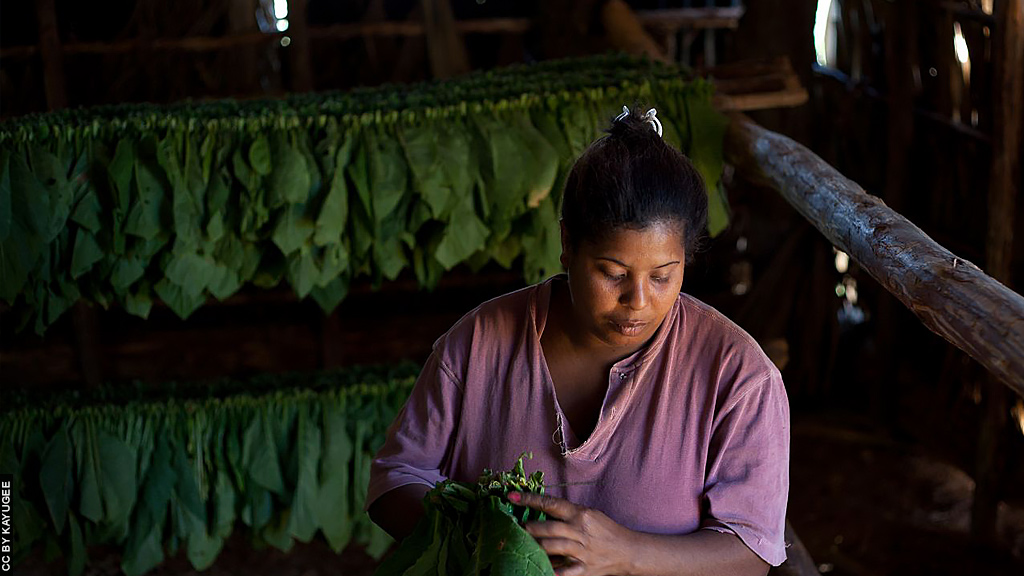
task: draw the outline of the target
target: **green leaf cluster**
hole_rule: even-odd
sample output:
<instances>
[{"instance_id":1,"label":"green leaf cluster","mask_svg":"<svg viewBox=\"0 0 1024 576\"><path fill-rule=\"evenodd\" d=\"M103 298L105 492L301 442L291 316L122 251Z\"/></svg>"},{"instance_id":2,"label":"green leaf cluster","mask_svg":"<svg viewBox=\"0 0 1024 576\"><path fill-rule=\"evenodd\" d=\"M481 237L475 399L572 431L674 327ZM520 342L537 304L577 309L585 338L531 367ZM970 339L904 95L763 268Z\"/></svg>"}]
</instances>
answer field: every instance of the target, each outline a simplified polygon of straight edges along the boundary
<instances>
[{"instance_id":1,"label":"green leaf cluster","mask_svg":"<svg viewBox=\"0 0 1024 576\"><path fill-rule=\"evenodd\" d=\"M495 472L486 469L476 484L447 480L439 483L424 498L425 514L412 534L402 542L398 549L380 565L374 576L397 576L450 575L479 576L484 575L553 576L554 572L546 553L531 535L522 528L526 521L544 520L544 514L509 502L506 495L511 491L544 493L543 473L538 471L529 476L524 473L523 454L510 472Z\"/></svg>"},{"instance_id":2,"label":"green leaf cluster","mask_svg":"<svg viewBox=\"0 0 1024 576\"><path fill-rule=\"evenodd\" d=\"M557 216L563 182L573 161L625 103L650 102L657 106L667 140L688 154L707 180L711 197L710 231L715 235L728 223L719 179L725 121L711 106L711 86L677 67L618 54L497 69L449 81L244 102L227 100L159 106L134 104L31 115L0 123L0 298L12 306L18 331L30 326L40 334L79 299L146 317L158 298L184 319L212 297L222 301L246 286L269 288L286 282L299 298L311 297L328 312L346 296L353 278L367 277L376 285L409 269L423 288L434 288L445 271L463 263L475 271L492 261L508 269L517 265L530 283L560 271Z\"/></svg>"},{"instance_id":3,"label":"green leaf cluster","mask_svg":"<svg viewBox=\"0 0 1024 576\"><path fill-rule=\"evenodd\" d=\"M40 406L24 402L0 414L0 472L15 476L12 517L18 536L12 556L15 566L34 549L65 556L71 575L83 573L90 546L107 545L120 551L125 574L142 575L181 549L197 571L211 566L235 527L244 527L256 546L270 545L287 552L296 543L321 537L338 553L351 542L362 544L370 554L379 557L393 541L363 513L372 457L384 441L386 429L409 395L415 375L408 367L399 373L356 369L340 373L281 377L275 386L266 375L253 387L244 382L223 386L217 394L184 387L181 394L160 399L132 399L131 391L108 389L91 398L70 398Z\"/></svg>"}]
</instances>

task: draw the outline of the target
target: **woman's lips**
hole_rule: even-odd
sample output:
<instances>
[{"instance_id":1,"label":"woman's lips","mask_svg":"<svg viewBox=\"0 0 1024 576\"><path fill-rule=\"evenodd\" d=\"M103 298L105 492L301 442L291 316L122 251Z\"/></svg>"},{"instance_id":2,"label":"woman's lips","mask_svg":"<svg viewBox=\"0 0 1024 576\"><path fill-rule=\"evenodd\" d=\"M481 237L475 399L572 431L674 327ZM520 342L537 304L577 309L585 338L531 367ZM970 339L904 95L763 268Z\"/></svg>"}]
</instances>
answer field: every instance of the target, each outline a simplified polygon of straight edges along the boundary
<instances>
[{"instance_id":1,"label":"woman's lips","mask_svg":"<svg viewBox=\"0 0 1024 576\"><path fill-rule=\"evenodd\" d=\"M614 329L621 334L632 337L640 334L648 324L647 322L637 321L621 322L612 320L610 322Z\"/></svg>"}]
</instances>

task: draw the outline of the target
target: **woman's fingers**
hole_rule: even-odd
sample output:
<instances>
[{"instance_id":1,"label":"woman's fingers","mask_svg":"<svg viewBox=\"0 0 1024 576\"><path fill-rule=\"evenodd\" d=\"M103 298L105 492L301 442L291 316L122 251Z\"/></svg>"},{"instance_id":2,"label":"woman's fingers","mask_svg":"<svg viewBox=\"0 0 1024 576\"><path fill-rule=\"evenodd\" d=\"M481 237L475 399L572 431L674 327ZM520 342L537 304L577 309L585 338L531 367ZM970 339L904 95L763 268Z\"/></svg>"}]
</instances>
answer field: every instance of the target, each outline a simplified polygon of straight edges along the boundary
<instances>
[{"instance_id":1,"label":"woman's fingers","mask_svg":"<svg viewBox=\"0 0 1024 576\"><path fill-rule=\"evenodd\" d=\"M580 507L564 499L529 493L513 492L508 494L508 498L511 502L542 511L555 518L563 520L572 520L576 515L580 509Z\"/></svg>"},{"instance_id":2,"label":"woman's fingers","mask_svg":"<svg viewBox=\"0 0 1024 576\"><path fill-rule=\"evenodd\" d=\"M537 541L549 556L564 556L572 558L578 558L584 551L583 546L578 542L574 540L563 538L541 538Z\"/></svg>"},{"instance_id":3,"label":"woman's fingers","mask_svg":"<svg viewBox=\"0 0 1024 576\"><path fill-rule=\"evenodd\" d=\"M575 540L579 540L578 535L578 531L571 525L561 521L546 521L542 522L530 522L525 525L525 529L529 534L538 539L545 538L563 538Z\"/></svg>"},{"instance_id":4,"label":"woman's fingers","mask_svg":"<svg viewBox=\"0 0 1024 576\"><path fill-rule=\"evenodd\" d=\"M582 563L573 563L556 569L555 572L556 576L582 576L587 573L587 566Z\"/></svg>"}]
</instances>

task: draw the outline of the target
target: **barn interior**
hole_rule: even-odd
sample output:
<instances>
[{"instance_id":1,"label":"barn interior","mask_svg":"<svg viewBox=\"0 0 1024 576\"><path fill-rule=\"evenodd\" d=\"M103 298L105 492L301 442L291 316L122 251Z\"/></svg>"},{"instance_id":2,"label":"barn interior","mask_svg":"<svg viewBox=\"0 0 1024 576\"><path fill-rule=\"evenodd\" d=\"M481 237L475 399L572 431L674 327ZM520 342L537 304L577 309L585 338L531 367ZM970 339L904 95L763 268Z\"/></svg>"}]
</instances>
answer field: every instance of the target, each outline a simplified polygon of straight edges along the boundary
<instances>
[{"instance_id":1,"label":"barn interior","mask_svg":"<svg viewBox=\"0 0 1024 576\"><path fill-rule=\"evenodd\" d=\"M708 243L687 269L683 289L725 314L755 338L783 375L792 412L787 562L771 574L906 575L1021 574L1024 562L1024 235L1014 232L1024 213L1021 140L1024 133L1024 3L1020 0L531 0L110 0L104 3L37 0L2 5L0 21L0 472L15 479L15 573L41 575L372 574L394 545L361 512L368 462L437 338L479 303L558 273L558 191L580 140L598 136L623 103L656 106L685 152L702 161L714 182ZM347 426L356 448L340 461L346 475L343 525L297 530L299 465L287 455L308 450L298 432L282 429L274 455L285 472L281 493L262 492L266 514L261 518L236 479L213 475L201 448L231 411L262 410L338 399L348 397ZM512 218L468 201L468 213L416 215L423 174L402 151L362 158L363 185L335 130L362 130L381 151L400 140L382 136L426 106L445 111L428 126L478 126L495 158L518 146L504 173L545 181ZM195 472L206 535L193 541L179 488L148 518L146 474L110 463L130 448L132 462L164 445L182 479ZM344 188L349 216L340 222L293 222L271 198L278 173L319 198ZM526 131L501 144L504 114L526 109L559 116L565 143L547 142L531 157ZM359 228L359 193L378 211L396 162L402 163L394 218ZM174 412L181 444L162 444L147 424ZM193 208L205 249L178 250L188 232L177 224ZM181 170L176 180L161 147L176 133ZM215 496L226 484L239 501L224 521ZM223 153L203 139L212 126L234 137ZM495 161L477 183L478 191L503 186ZM202 180L194 208L178 202L194 178ZM155 189L158 203L150 233L143 196ZM308 136L310 145L262 137L272 132ZM343 240L319 244L322 225ZM91 481L96 495L94 518L85 491ZM221 241L233 227L239 231L236 246ZM48 231L32 228L40 209Z\"/></svg>"}]
</instances>

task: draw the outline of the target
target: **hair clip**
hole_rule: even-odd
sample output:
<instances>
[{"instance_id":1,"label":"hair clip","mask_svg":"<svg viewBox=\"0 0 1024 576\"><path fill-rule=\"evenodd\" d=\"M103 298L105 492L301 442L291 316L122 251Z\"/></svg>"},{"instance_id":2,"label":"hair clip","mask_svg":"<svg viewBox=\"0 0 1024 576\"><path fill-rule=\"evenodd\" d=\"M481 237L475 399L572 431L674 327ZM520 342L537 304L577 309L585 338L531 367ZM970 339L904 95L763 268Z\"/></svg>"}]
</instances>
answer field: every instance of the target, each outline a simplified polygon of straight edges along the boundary
<instances>
[{"instance_id":1,"label":"hair clip","mask_svg":"<svg viewBox=\"0 0 1024 576\"><path fill-rule=\"evenodd\" d=\"M656 116L657 112L655 108L651 108L642 116L642 120L647 123L650 123L659 136L662 137L663 132L662 125ZM614 121L620 121L629 116L630 112L628 107L624 105L623 108L623 112L616 117Z\"/></svg>"}]
</instances>

